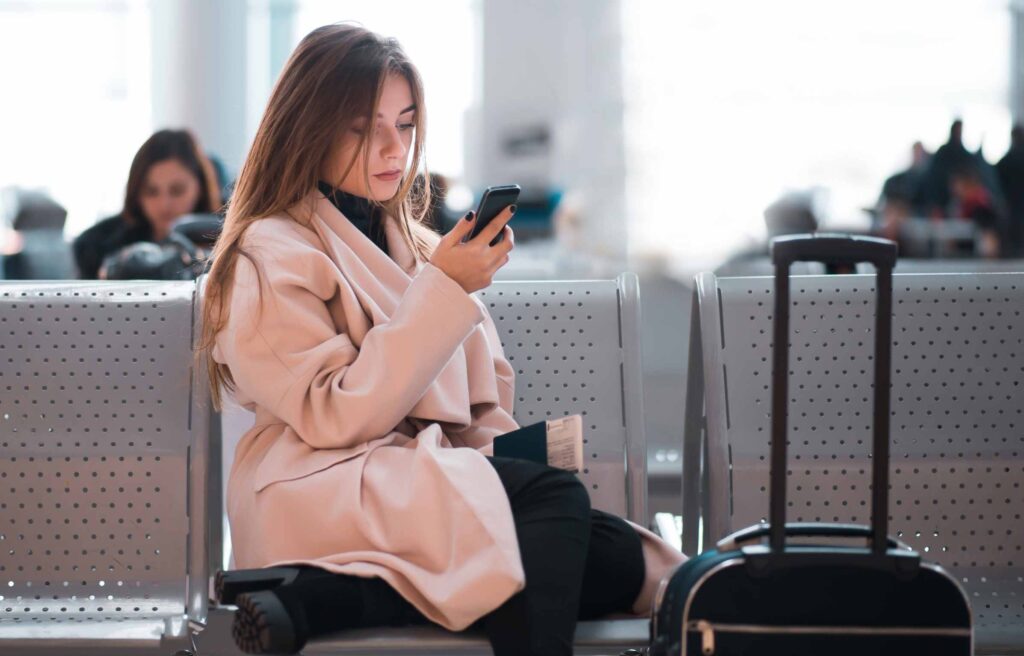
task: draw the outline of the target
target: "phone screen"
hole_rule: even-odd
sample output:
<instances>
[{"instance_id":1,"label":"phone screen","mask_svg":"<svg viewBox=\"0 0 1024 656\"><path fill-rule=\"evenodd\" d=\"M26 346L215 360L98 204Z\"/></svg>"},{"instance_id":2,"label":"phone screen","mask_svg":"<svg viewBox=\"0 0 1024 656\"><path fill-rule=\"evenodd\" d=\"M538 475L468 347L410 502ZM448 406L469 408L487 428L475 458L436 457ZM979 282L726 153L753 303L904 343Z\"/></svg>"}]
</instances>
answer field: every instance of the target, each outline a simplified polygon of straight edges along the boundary
<instances>
[{"instance_id":1,"label":"phone screen","mask_svg":"<svg viewBox=\"0 0 1024 656\"><path fill-rule=\"evenodd\" d=\"M473 239L503 210L509 205L514 204L518 198L521 188L517 185L490 186L483 194L477 213L475 224L470 234L466 237L466 241ZM492 247L503 239L503 231L489 243Z\"/></svg>"}]
</instances>

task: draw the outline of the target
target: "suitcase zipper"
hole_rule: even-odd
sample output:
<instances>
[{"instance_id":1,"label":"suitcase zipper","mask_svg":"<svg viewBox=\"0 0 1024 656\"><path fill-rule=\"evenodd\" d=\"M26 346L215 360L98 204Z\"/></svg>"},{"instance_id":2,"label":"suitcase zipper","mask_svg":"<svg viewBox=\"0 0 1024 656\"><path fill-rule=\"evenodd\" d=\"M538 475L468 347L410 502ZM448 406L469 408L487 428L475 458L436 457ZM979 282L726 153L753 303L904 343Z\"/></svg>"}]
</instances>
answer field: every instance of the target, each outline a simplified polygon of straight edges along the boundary
<instances>
[{"instance_id":1,"label":"suitcase zipper","mask_svg":"<svg viewBox=\"0 0 1024 656\"><path fill-rule=\"evenodd\" d=\"M701 635L701 649L703 656L712 656L715 652L715 632L730 633L809 635L871 635L904 636L963 637L968 637L972 634L969 628L956 628L888 627L834 626L784 626L713 623L704 620L698 620L687 623L688 631L699 631Z\"/></svg>"},{"instance_id":2,"label":"suitcase zipper","mask_svg":"<svg viewBox=\"0 0 1024 656\"><path fill-rule=\"evenodd\" d=\"M705 620L698 620L696 623L696 629L700 631L702 635L701 641L702 647L702 654L709 656L713 654L715 650L714 645L714 629L712 625Z\"/></svg>"}]
</instances>

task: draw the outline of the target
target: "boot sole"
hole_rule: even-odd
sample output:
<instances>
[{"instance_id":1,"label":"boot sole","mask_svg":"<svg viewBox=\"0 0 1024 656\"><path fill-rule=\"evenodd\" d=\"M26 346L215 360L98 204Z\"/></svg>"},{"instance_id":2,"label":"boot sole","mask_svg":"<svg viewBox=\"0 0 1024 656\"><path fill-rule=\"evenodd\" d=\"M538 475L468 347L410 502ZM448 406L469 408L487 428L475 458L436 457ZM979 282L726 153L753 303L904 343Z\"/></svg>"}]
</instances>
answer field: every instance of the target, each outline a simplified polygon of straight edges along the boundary
<instances>
[{"instance_id":1,"label":"boot sole","mask_svg":"<svg viewBox=\"0 0 1024 656\"><path fill-rule=\"evenodd\" d=\"M248 654L295 654L301 649L296 640L296 630L291 618L277 595L270 591L258 591L239 594L235 601L238 608L235 614L232 629L232 636L239 649Z\"/></svg>"}]
</instances>

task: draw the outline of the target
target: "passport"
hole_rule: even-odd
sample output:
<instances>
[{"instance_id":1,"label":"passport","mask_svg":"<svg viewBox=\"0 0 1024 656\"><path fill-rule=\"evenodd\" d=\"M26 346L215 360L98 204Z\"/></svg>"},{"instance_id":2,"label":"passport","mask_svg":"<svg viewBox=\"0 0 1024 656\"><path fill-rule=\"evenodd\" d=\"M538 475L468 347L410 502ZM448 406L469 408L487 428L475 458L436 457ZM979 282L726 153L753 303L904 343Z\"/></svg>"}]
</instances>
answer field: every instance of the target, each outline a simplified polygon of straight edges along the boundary
<instances>
[{"instance_id":1,"label":"passport","mask_svg":"<svg viewBox=\"0 0 1024 656\"><path fill-rule=\"evenodd\" d=\"M582 417L579 414L538 422L498 436L494 439L493 452L495 456L528 460L573 472L578 472L582 469L583 457Z\"/></svg>"}]
</instances>

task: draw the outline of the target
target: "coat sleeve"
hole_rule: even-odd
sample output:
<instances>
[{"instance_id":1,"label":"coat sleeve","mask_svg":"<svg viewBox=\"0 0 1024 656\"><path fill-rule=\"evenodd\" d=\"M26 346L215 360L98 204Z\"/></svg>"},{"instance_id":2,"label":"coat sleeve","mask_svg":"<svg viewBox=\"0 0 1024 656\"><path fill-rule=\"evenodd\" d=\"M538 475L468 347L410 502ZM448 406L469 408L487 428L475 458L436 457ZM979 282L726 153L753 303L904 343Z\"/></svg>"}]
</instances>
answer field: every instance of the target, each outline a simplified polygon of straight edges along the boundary
<instances>
[{"instance_id":1,"label":"coat sleeve","mask_svg":"<svg viewBox=\"0 0 1024 656\"><path fill-rule=\"evenodd\" d=\"M452 433L449 438L453 446L474 448L486 455L493 455L493 441L496 436L515 430L520 427L513 417L513 411L515 395L515 370L504 354L502 344L492 319L486 311L482 326L491 349L494 372L499 402L482 412L473 412L471 424L463 430Z\"/></svg>"},{"instance_id":2,"label":"coat sleeve","mask_svg":"<svg viewBox=\"0 0 1024 656\"><path fill-rule=\"evenodd\" d=\"M493 362L499 395L499 407L510 416L513 414L515 391L515 370L505 356L501 342L495 326L489 315L484 318L484 328L488 341L492 347Z\"/></svg>"},{"instance_id":3,"label":"coat sleeve","mask_svg":"<svg viewBox=\"0 0 1024 656\"><path fill-rule=\"evenodd\" d=\"M429 263L416 275L388 322L369 329L358 350L344 330L337 328L325 302L337 293L337 277L329 275L327 255L309 245L283 247L275 244L276 257L256 258L261 264L258 277L255 266L244 257L238 257L227 325L218 338L219 351L240 391L293 428L301 439L314 448L350 448L385 435L402 421L483 316L483 311L453 278Z\"/></svg>"}]
</instances>

